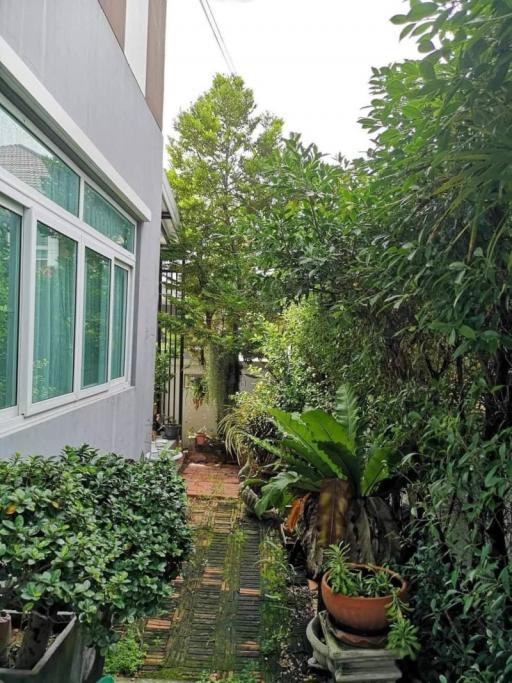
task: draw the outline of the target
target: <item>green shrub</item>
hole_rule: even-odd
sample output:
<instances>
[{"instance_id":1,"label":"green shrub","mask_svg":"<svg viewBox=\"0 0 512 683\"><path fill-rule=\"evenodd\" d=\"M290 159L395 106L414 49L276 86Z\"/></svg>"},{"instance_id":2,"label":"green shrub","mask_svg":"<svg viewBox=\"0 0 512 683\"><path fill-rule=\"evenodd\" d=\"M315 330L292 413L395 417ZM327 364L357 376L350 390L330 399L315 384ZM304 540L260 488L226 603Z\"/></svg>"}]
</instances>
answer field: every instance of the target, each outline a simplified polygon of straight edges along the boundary
<instances>
[{"instance_id":1,"label":"green shrub","mask_svg":"<svg viewBox=\"0 0 512 683\"><path fill-rule=\"evenodd\" d=\"M113 640L113 627L150 615L156 611L170 592L170 585L190 547L190 536L186 521L186 502L183 482L176 472L170 454L164 454L155 462L132 462L113 454L102 455L87 445L77 449L66 448L62 456L47 459L35 456L24 459L19 456L0 463L0 608L9 607L39 614L50 618L59 610L74 611L87 629L92 642L103 648Z\"/></svg>"},{"instance_id":2,"label":"green shrub","mask_svg":"<svg viewBox=\"0 0 512 683\"><path fill-rule=\"evenodd\" d=\"M108 647L105 661L104 672L108 674L122 674L130 676L136 673L144 662L147 651L141 642L141 638L134 626L131 626L123 636L115 643Z\"/></svg>"},{"instance_id":3,"label":"green shrub","mask_svg":"<svg viewBox=\"0 0 512 683\"><path fill-rule=\"evenodd\" d=\"M241 467L248 463L250 469L254 470L269 463L273 459L265 449L255 444L251 437L256 437L260 439L272 438L276 433L276 428L257 390L252 393L243 392L236 394L233 398L233 405L227 414L220 422L218 426L218 433L225 440L226 450L236 458Z\"/></svg>"}]
</instances>

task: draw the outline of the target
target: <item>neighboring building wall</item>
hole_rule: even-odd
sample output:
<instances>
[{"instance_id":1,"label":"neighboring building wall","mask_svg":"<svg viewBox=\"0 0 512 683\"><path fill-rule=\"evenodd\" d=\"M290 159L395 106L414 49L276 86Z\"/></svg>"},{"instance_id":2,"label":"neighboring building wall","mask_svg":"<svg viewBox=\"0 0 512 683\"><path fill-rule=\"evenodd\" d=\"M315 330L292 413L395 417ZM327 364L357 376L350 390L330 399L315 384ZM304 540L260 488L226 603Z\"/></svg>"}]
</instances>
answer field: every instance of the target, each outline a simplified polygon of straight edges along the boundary
<instances>
[{"instance_id":1,"label":"neighboring building wall","mask_svg":"<svg viewBox=\"0 0 512 683\"><path fill-rule=\"evenodd\" d=\"M182 433L185 445L191 446L191 437L196 432L205 429L209 435L214 436L217 434L217 409L215 403L205 402L197 408L193 402L193 395L191 387L191 382L192 378L204 375L204 368L188 354L185 359L184 376L184 388L183 427ZM263 364L257 363L256 365L250 364L242 366L242 371L240 381L240 391L250 393L253 391L258 379L251 371L256 367L263 368Z\"/></svg>"},{"instance_id":2,"label":"neighboring building wall","mask_svg":"<svg viewBox=\"0 0 512 683\"><path fill-rule=\"evenodd\" d=\"M98 1L90 0L1 0L0 5L0 37L11 47L151 211L152 221L139 224L137 241L132 376L132 386L116 394L93 398L25 419L22 426L10 432L0 429L0 458L15 452L53 454L66 444L90 443L101 449L112 450L134 457L149 450L152 418L154 357L156 336L156 320L160 231L162 134L120 47L123 42L122 21L112 20L115 35ZM101 5L108 11L120 5L104 0ZM59 145L59 138L50 130L44 131ZM0 41L0 68L3 62ZM0 80L0 91L5 91Z\"/></svg>"}]
</instances>

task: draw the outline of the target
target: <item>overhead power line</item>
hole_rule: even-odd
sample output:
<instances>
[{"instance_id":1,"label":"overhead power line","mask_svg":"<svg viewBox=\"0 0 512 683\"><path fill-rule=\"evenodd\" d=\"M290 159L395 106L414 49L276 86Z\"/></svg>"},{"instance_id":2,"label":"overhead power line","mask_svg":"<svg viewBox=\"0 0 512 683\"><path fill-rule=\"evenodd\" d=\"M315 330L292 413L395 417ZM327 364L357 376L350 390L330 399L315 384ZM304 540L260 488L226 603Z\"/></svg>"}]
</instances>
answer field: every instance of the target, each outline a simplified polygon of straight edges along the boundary
<instances>
[{"instance_id":1,"label":"overhead power line","mask_svg":"<svg viewBox=\"0 0 512 683\"><path fill-rule=\"evenodd\" d=\"M230 73L232 74L236 74L236 68L232 59L221 31L209 2L209 0L199 0L201 6L215 39Z\"/></svg>"},{"instance_id":2,"label":"overhead power line","mask_svg":"<svg viewBox=\"0 0 512 683\"><path fill-rule=\"evenodd\" d=\"M234 61L228 48L226 44L223 36L219 26L217 22L211 6L209 0L204 0L209 11L214 24L217 30L217 33L219 36L230 64L231 64L233 73L236 73L236 67Z\"/></svg>"}]
</instances>

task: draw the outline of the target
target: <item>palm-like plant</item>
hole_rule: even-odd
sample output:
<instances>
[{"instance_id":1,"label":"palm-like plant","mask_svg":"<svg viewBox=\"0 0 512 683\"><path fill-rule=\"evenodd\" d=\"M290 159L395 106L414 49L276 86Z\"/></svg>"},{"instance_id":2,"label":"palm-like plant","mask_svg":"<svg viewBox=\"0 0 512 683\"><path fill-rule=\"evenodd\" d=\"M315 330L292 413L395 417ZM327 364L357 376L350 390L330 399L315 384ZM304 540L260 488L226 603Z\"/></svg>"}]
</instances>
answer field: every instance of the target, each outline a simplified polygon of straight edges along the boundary
<instances>
[{"instance_id":1,"label":"palm-like plant","mask_svg":"<svg viewBox=\"0 0 512 683\"><path fill-rule=\"evenodd\" d=\"M277 445L267 441L255 440L260 446L264 446L276 456L275 475L262 487L262 495L255 509L258 515L270 508L282 508L296 497L308 493L318 493L318 544L323 547L339 541L345 537L347 513L353 501L371 496L378 484L389 477L397 462L397 455L389 446L377 444L364 447L359 440L360 413L354 393L349 385L342 385L337 392L337 406L333 416L322 410L309 410L299 414L290 414L275 408L268 410L283 435Z\"/></svg>"},{"instance_id":2,"label":"palm-like plant","mask_svg":"<svg viewBox=\"0 0 512 683\"><path fill-rule=\"evenodd\" d=\"M382 445L372 445L365 449L358 443L358 431L360 415L356 399L352 390L348 385L342 385L337 392L337 407L333 416L322 410L307 410L300 415L287 413L276 408L268 409L283 435L277 446L266 441L254 439L258 444L265 447L276 456L278 472L263 489L263 496L258 507L259 513L271 506L282 507L289 497L301 492L320 491L325 481L343 480L348 482L350 494L354 497L369 496L378 484L388 477L397 460L394 450Z\"/></svg>"}]
</instances>

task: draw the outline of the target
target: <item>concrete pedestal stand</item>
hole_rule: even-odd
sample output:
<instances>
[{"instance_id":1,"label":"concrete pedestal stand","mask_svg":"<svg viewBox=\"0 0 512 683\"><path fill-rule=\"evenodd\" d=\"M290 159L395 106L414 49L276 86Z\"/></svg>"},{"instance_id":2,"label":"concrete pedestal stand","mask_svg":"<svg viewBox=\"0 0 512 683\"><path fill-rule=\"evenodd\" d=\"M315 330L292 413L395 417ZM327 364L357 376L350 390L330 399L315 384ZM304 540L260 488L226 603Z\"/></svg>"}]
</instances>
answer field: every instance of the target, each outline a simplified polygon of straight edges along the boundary
<instances>
[{"instance_id":1,"label":"concrete pedestal stand","mask_svg":"<svg viewBox=\"0 0 512 683\"><path fill-rule=\"evenodd\" d=\"M307 626L307 637L313 649L313 656L309 661L309 665L313 668L330 671L333 676L334 683L365 683L372 682L393 683L401 678L401 673L395 662L399 657L398 653L384 649L355 648L344 644L334 637L327 623L327 612L320 612Z\"/></svg>"}]
</instances>

